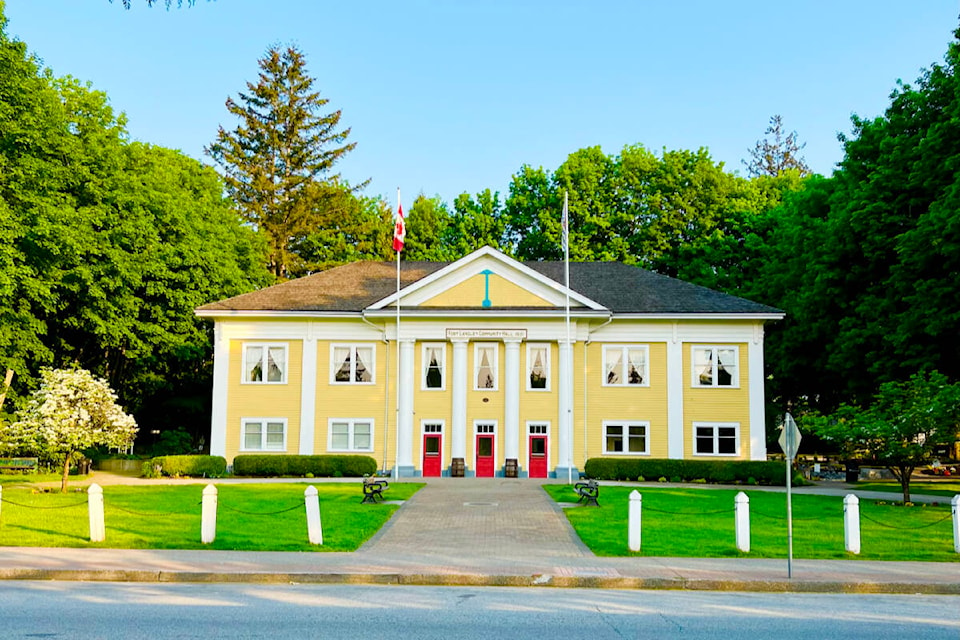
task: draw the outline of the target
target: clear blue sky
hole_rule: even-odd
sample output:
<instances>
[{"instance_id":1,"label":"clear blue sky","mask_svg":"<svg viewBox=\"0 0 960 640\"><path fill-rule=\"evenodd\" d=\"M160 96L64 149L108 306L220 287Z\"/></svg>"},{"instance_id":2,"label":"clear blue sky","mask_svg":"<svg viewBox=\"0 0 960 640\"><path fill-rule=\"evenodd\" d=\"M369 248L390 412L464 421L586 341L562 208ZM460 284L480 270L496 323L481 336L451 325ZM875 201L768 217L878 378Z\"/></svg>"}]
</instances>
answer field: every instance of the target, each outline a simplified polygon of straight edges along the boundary
<instances>
[{"instance_id":1,"label":"clear blue sky","mask_svg":"<svg viewBox=\"0 0 960 640\"><path fill-rule=\"evenodd\" d=\"M257 61L271 45L295 44L306 53L308 69L331 110L338 109L358 148L338 166L350 182L373 178L367 194L383 194L392 205L399 186L407 206L419 191L451 201L457 194L490 188L506 194L511 176L524 164L555 170L576 149L599 144L609 154L637 142L653 150L708 148L715 159L744 174L742 159L763 134L771 115L779 113L805 144L804 156L814 171L829 175L843 154L836 133L850 131L850 114L873 117L882 113L897 79L914 82L921 69L942 60L960 13L958 0L649 1L563 0L426 0L353 2L321 0L198 0L192 8L146 7L146 0L134 0L131 11L107 0L6 0L8 33L22 40L56 75L72 75L107 93L114 108L127 114L131 138L178 149L201 160L219 125L235 126L223 104L258 76Z\"/></svg>"}]
</instances>

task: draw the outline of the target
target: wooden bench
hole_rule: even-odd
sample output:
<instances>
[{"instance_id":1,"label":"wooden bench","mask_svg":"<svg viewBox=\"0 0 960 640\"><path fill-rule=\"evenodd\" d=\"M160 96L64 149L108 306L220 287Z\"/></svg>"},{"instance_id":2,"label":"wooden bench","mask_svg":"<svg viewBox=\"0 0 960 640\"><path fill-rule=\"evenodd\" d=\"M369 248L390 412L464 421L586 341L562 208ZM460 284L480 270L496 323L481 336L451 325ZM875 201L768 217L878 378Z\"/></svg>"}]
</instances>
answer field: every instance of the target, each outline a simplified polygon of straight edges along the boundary
<instances>
[{"instance_id":1,"label":"wooden bench","mask_svg":"<svg viewBox=\"0 0 960 640\"><path fill-rule=\"evenodd\" d=\"M36 471L38 467L38 458L0 458L0 471L18 471L22 472L31 471Z\"/></svg>"},{"instance_id":2,"label":"wooden bench","mask_svg":"<svg viewBox=\"0 0 960 640\"><path fill-rule=\"evenodd\" d=\"M598 500L599 486L595 480L589 479L575 484L574 488L579 497L577 502L581 502L587 505L599 506Z\"/></svg>"},{"instance_id":3,"label":"wooden bench","mask_svg":"<svg viewBox=\"0 0 960 640\"><path fill-rule=\"evenodd\" d=\"M389 482L384 479L378 479L374 477L365 476L363 480L363 492L364 496L360 504L369 503L377 503L378 499L382 502L384 500L383 496L383 492L389 488Z\"/></svg>"}]
</instances>

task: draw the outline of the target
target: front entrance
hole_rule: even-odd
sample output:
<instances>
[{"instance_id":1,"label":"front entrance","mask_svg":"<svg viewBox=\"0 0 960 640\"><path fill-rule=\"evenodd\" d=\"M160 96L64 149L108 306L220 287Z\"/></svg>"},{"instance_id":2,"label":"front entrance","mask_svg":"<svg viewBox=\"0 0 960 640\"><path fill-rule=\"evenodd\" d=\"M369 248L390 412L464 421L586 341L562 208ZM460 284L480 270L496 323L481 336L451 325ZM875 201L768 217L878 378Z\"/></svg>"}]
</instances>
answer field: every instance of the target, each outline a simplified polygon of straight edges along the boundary
<instances>
[{"instance_id":1,"label":"front entrance","mask_svg":"<svg viewBox=\"0 0 960 640\"><path fill-rule=\"evenodd\" d=\"M441 476L441 465L442 435L435 433L425 433L423 441L423 455L422 468L424 477L437 477Z\"/></svg>"},{"instance_id":2,"label":"front entrance","mask_svg":"<svg viewBox=\"0 0 960 640\"><path fill-rule=\"evenodd\" d=\"M547 425L539 424L529 424L528 429L528 473L530 478L547 478L548 456L548 446Z\"/></svg>"},{"instance_id":3,"label":"front entrance","mask_svg":"<svg viewBox=\"0 0 960 640\"><path fill-rule=\"evenodd\" d=\"M495 473L495 467L494 463L495 453L495 425L488 423L478 423L476 426L476 477L494 477Z\"/></svg>"}]
</instances>

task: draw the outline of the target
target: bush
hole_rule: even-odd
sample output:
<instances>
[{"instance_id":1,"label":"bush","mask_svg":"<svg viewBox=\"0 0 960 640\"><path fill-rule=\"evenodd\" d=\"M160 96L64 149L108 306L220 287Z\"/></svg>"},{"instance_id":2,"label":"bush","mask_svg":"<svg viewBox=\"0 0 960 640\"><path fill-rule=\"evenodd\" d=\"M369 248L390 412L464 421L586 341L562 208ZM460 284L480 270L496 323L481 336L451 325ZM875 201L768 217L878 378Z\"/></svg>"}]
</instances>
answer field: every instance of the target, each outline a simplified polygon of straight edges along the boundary
<instances>
[{"instance_id":1,"label":"bush","mask_svg":"<svg viewBox=\"0 0 960 640\"><path fill-rule=\"evenodd\" d=\"M286 476L301 477L329 477L359 477L375 474L377 470L377 461L370 456L356 455L238 455L233 462L233 474L243 476L266 477Z\"/></svg>"},{"instance_id":2,"label":"bush","mask_svg":"<svg viewBox=\"0 0 960 640\"><path fill-rule=\"evenodd\" d=\"M200 455L174 455L170 456L161 456L146 460L143 464L142 473L143 477L177 476L220 477L226 474L226 459L220 456Z\"/></svg>"},{"instance_id":3,"label":"bush","mask_svg":"<svg viewBox=\"0 0 960 640\"><path fill-rule=\"evenodd\" d=\"M704 482L724 484L751 483L765 485L782 485L786 483L784 461L697 460L662 459L644 458L592 458L587 460L584 470L587 477L599 480L631 480L638 477L657 478L663 483L668 478L673 482Z\"/></svg>"}]
</instances>

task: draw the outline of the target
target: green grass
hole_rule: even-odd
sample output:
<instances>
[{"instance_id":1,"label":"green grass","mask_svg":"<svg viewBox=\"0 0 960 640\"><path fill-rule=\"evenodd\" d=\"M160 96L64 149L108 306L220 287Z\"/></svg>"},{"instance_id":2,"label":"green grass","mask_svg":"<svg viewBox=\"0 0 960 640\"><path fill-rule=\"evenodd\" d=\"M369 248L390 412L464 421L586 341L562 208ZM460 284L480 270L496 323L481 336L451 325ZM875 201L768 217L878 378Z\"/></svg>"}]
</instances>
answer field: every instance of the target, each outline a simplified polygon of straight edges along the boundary
<instances>
[{"instance_id":1,"label":"green grass","mask_svg":"<svg viewBox=\"0 0 960 640\"><path fill-rule=\"evenodd\" d=\"M34 493L28 488L4 488L0 517L0 546L70 547L152 549L208 549L274 551L353 551L380 529L399 507L391 504L361 504L362 490L358 483L316 483L319 494L324 545L316 547L308 543L304 499L306 482L256 485L218 484L218 510L216 540L208 546L200 543L202 485L109 486L104 488L106 540L101 543L90 543L86 493L81 492L61 493ZM424 485L414 483L392 483L386 495L388 500L406 500Z\"/></svg>"},{"instance_id":2,"label":"green grass","mask_svg":"<svg viewBox=\"0 0 960 640\"><path fill-rule=\"evenodd\" d=\"M930 481L929 482L912 480L910 484L910 493L920 495L931 495L951 497L960 493L960 480ZM895 493L902 496L902 490L898 481L871 481L869 482L857 482L856 489L864 491L874 491Z\"/></svg>"},{"instance_id":3,"label":"green grass","mask_svg":"<svg viewBox=\"0 0 960 640\"><path fill-rule=\"evenodd\" d=\"M30 485L43 482L60 482L62 478L61 473L32 473L4 472L0 474L0 485L6 486L17 485ZM76 481L88 478L86 475L70 475L68 479L68 489L70 484Z\"/></svg>"},{"instance_id":4,"label":"green grass","mask_svg":"<svg viewBox=\"0 0 960 640\"><path fill-rule=\"evenodd\" d=\"M784 493L745 491L750 499L751 525L751 551L745 554L736 550L733 507L736 490L704 490L642 487L638 489L642 497L642 551L634 554L627 549L629 495L636 487L602 486L599 496L601 507L578 507L565 510L568 519L584 543L598 556L730 557L785 558L787 553L786 497ZM844 550L843 498L830 496L793 495L793 546L795 558L936 561L960 562L960 555L953 551L950 504L906 507L861 499L861 553L857 556ZM569 485L544 485L545 490L558 502L576 502L577 496Z\"/></svg>"}]
</instances>

